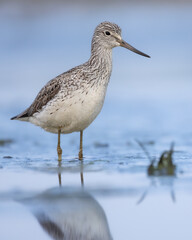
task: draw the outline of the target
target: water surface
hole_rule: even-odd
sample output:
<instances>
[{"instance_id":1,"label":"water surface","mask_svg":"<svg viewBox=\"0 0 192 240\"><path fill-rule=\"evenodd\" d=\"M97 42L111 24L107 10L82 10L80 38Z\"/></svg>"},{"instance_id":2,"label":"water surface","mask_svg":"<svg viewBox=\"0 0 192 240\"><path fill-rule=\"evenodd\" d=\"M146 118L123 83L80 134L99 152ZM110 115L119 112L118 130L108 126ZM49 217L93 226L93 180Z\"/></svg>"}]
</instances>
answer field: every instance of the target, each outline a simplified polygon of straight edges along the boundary
<instances>
[{"instance_id":1,"label":"water surface","mask_svg":"<svg viewBox=\"0 0 192 240\"><path fill-rule=\"evenodd\" d=\"M116 239L120 240L135 239L191 239L192 231L190 226L192 215L191 207L192 163L192 146L191 81L192 73L191 68L192 34L189 30L192 24L191 5L184 6L158 5L125 5L117 8L107 7L94 9L89 7L73 8L65 5L40 14L39 10L24 11L10 4L1 6L0 22L2 34L0 41L1 55L0 123L0 239L6 240L15 239L87 239ZM30 124L9 120L12 116L17 114L29 105L39 90L48 80L62 72L88 59L90 52L90 42L94 27L103 20L109 20L117 23L122 27L124 39L137 48L153 57L146 59L120 48L113 50L114 68L103 110L96 120L84 133L84 162L78 162L79 133L62 136L63 162L58 165L56 152L57 136L46 132ZM176 166L175 176L148 177L147 171L150 161L138 144L136 139L142 142L152 158L158 159L163 151L170 149L171 142L175 143L173 159Z\"/></svg>"}]
</instances>

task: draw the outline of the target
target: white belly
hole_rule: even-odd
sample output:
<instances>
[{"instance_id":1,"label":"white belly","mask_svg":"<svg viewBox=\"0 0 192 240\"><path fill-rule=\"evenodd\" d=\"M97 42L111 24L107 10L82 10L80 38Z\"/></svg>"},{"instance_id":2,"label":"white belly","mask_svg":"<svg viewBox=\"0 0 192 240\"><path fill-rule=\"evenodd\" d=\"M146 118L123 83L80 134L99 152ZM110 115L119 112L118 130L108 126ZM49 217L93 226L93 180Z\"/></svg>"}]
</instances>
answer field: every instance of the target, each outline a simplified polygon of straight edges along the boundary
<instances>
[{"instance_id":1,"label":"white belly","mask_svg":"<svg viewBox=\"0 0 192 240\"><path fill-rule=\"evenodd\" d=\"M99 88L95 87L83 92L83 94L81 89L73 93L75 94L69 98L62 99L62 96L58 96L55 101L50 102L41 112L34 114L34 116L29 119L30 122L41 127L47 131L57 133L60 127L62 133L69 133L83 130L88 127L91 123L97 116L100 112L102 108L105 96L106 90L105 86L100 86Z\"/></svg>"}]
</instances>

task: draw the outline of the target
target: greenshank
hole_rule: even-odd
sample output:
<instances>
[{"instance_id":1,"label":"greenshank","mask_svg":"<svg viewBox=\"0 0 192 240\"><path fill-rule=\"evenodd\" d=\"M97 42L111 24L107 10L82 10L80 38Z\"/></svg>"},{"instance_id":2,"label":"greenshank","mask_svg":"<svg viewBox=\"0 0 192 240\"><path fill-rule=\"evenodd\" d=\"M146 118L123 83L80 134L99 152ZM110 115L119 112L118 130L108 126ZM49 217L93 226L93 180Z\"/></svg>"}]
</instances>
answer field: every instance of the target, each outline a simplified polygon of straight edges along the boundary
<instances>
[{"instance_id":1,"label":"greenshank","mask_svg":"<svg viewBox=\"0 0 192 240\"><path fill-rule=\"evenodd\" d=\"M109 80L111 75L112 67L112 49L115 47L120 46L128 49L136 53L149 58L149 56L133 47L123 40L121 36L121 28L116 24L109 22L101 22L96 28L92 39L91 50L91 55L88 61L83 64L73 68L70 70L61 74L48 82L41 90L31 105L23 112L12 118L13 119L30 122L40 127L49 132L58 134L58 142L57 146L58 160L62 160L62 150L60 146L60 135L75 132L80 132L80 138L79 159L83 160L83 132L93 121L101 111L104 101Z\"/></svg>"}]
</instances>

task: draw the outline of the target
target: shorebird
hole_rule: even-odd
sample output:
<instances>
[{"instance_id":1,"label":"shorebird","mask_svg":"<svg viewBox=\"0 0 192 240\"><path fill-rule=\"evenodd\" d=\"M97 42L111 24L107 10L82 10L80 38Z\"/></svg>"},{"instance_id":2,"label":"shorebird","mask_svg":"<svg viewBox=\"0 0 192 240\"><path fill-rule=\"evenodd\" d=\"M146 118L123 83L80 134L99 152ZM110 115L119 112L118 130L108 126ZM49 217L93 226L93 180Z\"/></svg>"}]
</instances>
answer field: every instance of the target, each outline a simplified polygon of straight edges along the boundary
<instances>
[{"instance_id":1,"label":"shorebird","mask_svg":"<svg viewBox=\"0 0 192 240\"><path fill-rule=\"evenodd\" d=\"M128 49L136 53L149 58L149 56L133 47L123 40L121 36L121 28L116 24L109 22L101 22L96 28L93 35L91 47L91 56L87 62L59 75L47 83L38 94L31 106L21 113L10 120L14 120L13 119L30 122L40 127L49 132L56 133L58 134L58 142L57 146L58 160L62 160L62 150L60 146L60 137L61 133L65 134L75 132L80 132L80 138L79 159L83 160L83 132L93 121L101 111L104 101L109 80L111 75L112 67L112 49L115 47L120 46Z\"/></svg>"}]
</instances>

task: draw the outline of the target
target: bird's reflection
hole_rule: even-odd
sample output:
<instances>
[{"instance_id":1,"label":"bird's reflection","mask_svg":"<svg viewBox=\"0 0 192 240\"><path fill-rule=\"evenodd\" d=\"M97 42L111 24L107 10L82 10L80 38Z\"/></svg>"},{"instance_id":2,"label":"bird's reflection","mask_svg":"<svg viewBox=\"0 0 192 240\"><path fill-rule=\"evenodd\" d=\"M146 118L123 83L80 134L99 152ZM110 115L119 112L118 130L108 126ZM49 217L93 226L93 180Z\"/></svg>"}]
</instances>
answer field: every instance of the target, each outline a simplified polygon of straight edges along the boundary
<instances>
[{"instance_id":1,"label":"bird's reflection","mask_svg":"<svg viewBox=\"0 0 192 240\"><path fill-rule=\"evenodd\" d=\"M59 185L61 188L62 184L61 172L61 168L62 166L61 161L58 161L58 175Z\"/></svg>"},{"instance_id":2,"label":"bird's reflection","mask_svg":"<svg viewBox=\"0 0 192 240\"><path fill-rule=\"evenodd\" d=\"M110 240L112 239L106 217L104 212L102 208L96 200L83 188L84 184L83 171L83 164L80 168L80 172L81 188L75 189L70 188L67 189L62 186L61 172L60 170L61 166L60 164L58 173L59 183L59 187L54 188L46 191L33 198L29 198L22 201L32 212L38 221L40 225L47 234L54 239L59 240Z\"/></svg>"},{"instance_id":3,"label":"bird's reflection","mask_svg":"<svg viewBox=\"0 0 192 240\"><path fill-rule=\"evenodd\" d=\"M62 163L60 160L58 163L58 175L59 185L61 188L62 184L62 179L61 175L62 171ZM80 177L82 189L84 187L84 183L83 168L84 166L82 160L80 163Z\"/></svg>"}]
</instances>

